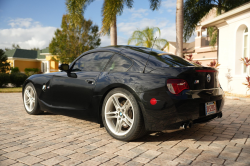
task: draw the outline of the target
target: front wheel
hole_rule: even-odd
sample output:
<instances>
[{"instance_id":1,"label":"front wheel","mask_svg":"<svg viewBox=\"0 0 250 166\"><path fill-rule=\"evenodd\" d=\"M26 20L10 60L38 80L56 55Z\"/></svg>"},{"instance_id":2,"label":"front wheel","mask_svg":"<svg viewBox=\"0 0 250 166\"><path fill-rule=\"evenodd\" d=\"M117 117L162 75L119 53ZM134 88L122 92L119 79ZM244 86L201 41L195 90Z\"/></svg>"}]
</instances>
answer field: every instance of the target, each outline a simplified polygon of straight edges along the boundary
<instances>
[{"instance_id":1,"label":"front wheel","mask_svg":"<svg viewBox=\"0 0 250 166\"><path fill-rule=\"evenodd\" d=\"M36 115L42 113L42 112L39 107L38 103L37 94L35 88L32 83L28 83L25 87L24 89L23 98L24 106L27 113L32 115Z\"/></svg>"},{"instance_id":2,"label":"front wheel","mask_svg":"<svg viewBox=\"0 0 250 166\"><path fill-rule=\"evenodd\" d=\"M145 129L141 112L137 103L134 97L131 93L124 89L120 88L116 88L108 93L104 100L102 110L102 117L103 123L106 129L111 136L119 140L126 141L130 141L138 138L142 136L145 131Z\"/></svg>"}]
</instances>

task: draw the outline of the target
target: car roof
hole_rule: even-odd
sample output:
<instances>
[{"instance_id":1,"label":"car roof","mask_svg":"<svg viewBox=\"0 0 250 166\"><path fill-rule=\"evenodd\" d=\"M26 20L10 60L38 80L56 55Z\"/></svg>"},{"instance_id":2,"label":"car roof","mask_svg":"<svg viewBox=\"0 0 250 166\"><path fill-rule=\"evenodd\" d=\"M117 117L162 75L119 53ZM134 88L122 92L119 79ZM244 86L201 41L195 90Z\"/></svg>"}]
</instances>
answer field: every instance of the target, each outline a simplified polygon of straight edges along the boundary
<instances>
[{"instance_id":1,"label":"car roof","mask_svg":"<svg viewBox=\"0 0 250 166\"><path fill-rule=\"evenodd\" d=\"M143 47L139 46L123 45L116 45L118 46L113 46L101 47L94 49L88 51L83 53L84 54L101 51L108 51L113 52L124 55L131 59L138 65L139 65L140 70L143 70L148 61L147 69L148 68L154 68L158 66L159 66L160 61L157 59L155 57L161 54L167 54L171 55L171 53L169 53L159 50ZM78 59L77 57L76 61Z\"/></svg>"}]
</instances>

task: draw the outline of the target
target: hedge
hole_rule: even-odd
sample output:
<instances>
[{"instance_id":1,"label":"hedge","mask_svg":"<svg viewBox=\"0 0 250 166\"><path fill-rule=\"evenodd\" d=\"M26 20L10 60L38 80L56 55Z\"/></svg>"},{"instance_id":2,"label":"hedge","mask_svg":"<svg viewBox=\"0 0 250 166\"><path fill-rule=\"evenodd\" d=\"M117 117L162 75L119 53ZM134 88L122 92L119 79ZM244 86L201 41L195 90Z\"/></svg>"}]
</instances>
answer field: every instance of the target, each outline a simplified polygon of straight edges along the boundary
<instances>
[{"instance_id":1,"label":"hedge","mask_svg":"<svg viewBox=\"0 0 250 166\"><path fill-rule=\"evenodd\" d=\"M4 85L9 83L10 82L10 78L9 74L5 73L0 73L0 87L2 87Z\"/></svg>"},{"instance_id":2,"label":"hedge","mask_svg":"<svg viewBox=\"0 0 250 166\"><path fill-rule=\"evenodd\" d=\"M10 76L10 82L13 84L17 87L21 86L28 77L26 74L22 73L11 73Z\"/></svg>"},{"instance_id":3,"label":"hedge","mask_svg":"<svg viewBox=\"0 0 250 166\"><path fill-rule=\"evenodd\" d=\"M30 76L34 74L38 74L39 70L38 68L25 68L25 70L24 71L27 76Z\"/></svg>"},{"instance_id":4,"label":"hedge","mask_svg":"<svg viewBox=\"0 0 250 166\"><path fill-rule=\"evenodd\" d=\"M20 71L18 67L15 67L11 69L11 73L20 73Z\"/></svg>"}]
</instances>

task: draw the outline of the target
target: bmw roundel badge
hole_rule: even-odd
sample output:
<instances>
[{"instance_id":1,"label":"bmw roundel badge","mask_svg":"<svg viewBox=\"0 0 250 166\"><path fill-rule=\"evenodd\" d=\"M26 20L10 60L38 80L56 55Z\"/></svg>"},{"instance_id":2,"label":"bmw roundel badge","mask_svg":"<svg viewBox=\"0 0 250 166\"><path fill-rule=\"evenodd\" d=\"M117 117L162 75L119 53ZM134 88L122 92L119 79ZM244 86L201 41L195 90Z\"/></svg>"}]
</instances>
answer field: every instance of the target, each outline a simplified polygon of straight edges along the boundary
<instances>
[{"instance_id":1,"label":"bmw roundel badge","mask_svg":"<svg viewBox=\"0 0 250 166\"><path fill-rule=\"evenodd\" d=\"M211 77L209 73L207 76L207 82L210 82L211 81Z\"/></svg>"}]
</instances>

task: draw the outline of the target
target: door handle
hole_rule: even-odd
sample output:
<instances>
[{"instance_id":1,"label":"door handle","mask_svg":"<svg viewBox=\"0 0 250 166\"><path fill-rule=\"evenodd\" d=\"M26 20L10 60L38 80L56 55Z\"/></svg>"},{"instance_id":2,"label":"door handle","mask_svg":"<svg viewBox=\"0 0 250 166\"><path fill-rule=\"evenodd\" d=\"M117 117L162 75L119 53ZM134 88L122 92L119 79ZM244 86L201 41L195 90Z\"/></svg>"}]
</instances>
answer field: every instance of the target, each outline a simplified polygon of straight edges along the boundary
<instances>
[{"instance_id":1,"label":"door handle","mask_svg":"<svg viewBox=\"0 0 250 166\"><path fill-rule=\"evenodd\" d=\"M95 82L95 80L93 79L86 79L86 82L89 84L94 84Z\"/></svg>"}]
</instances>

